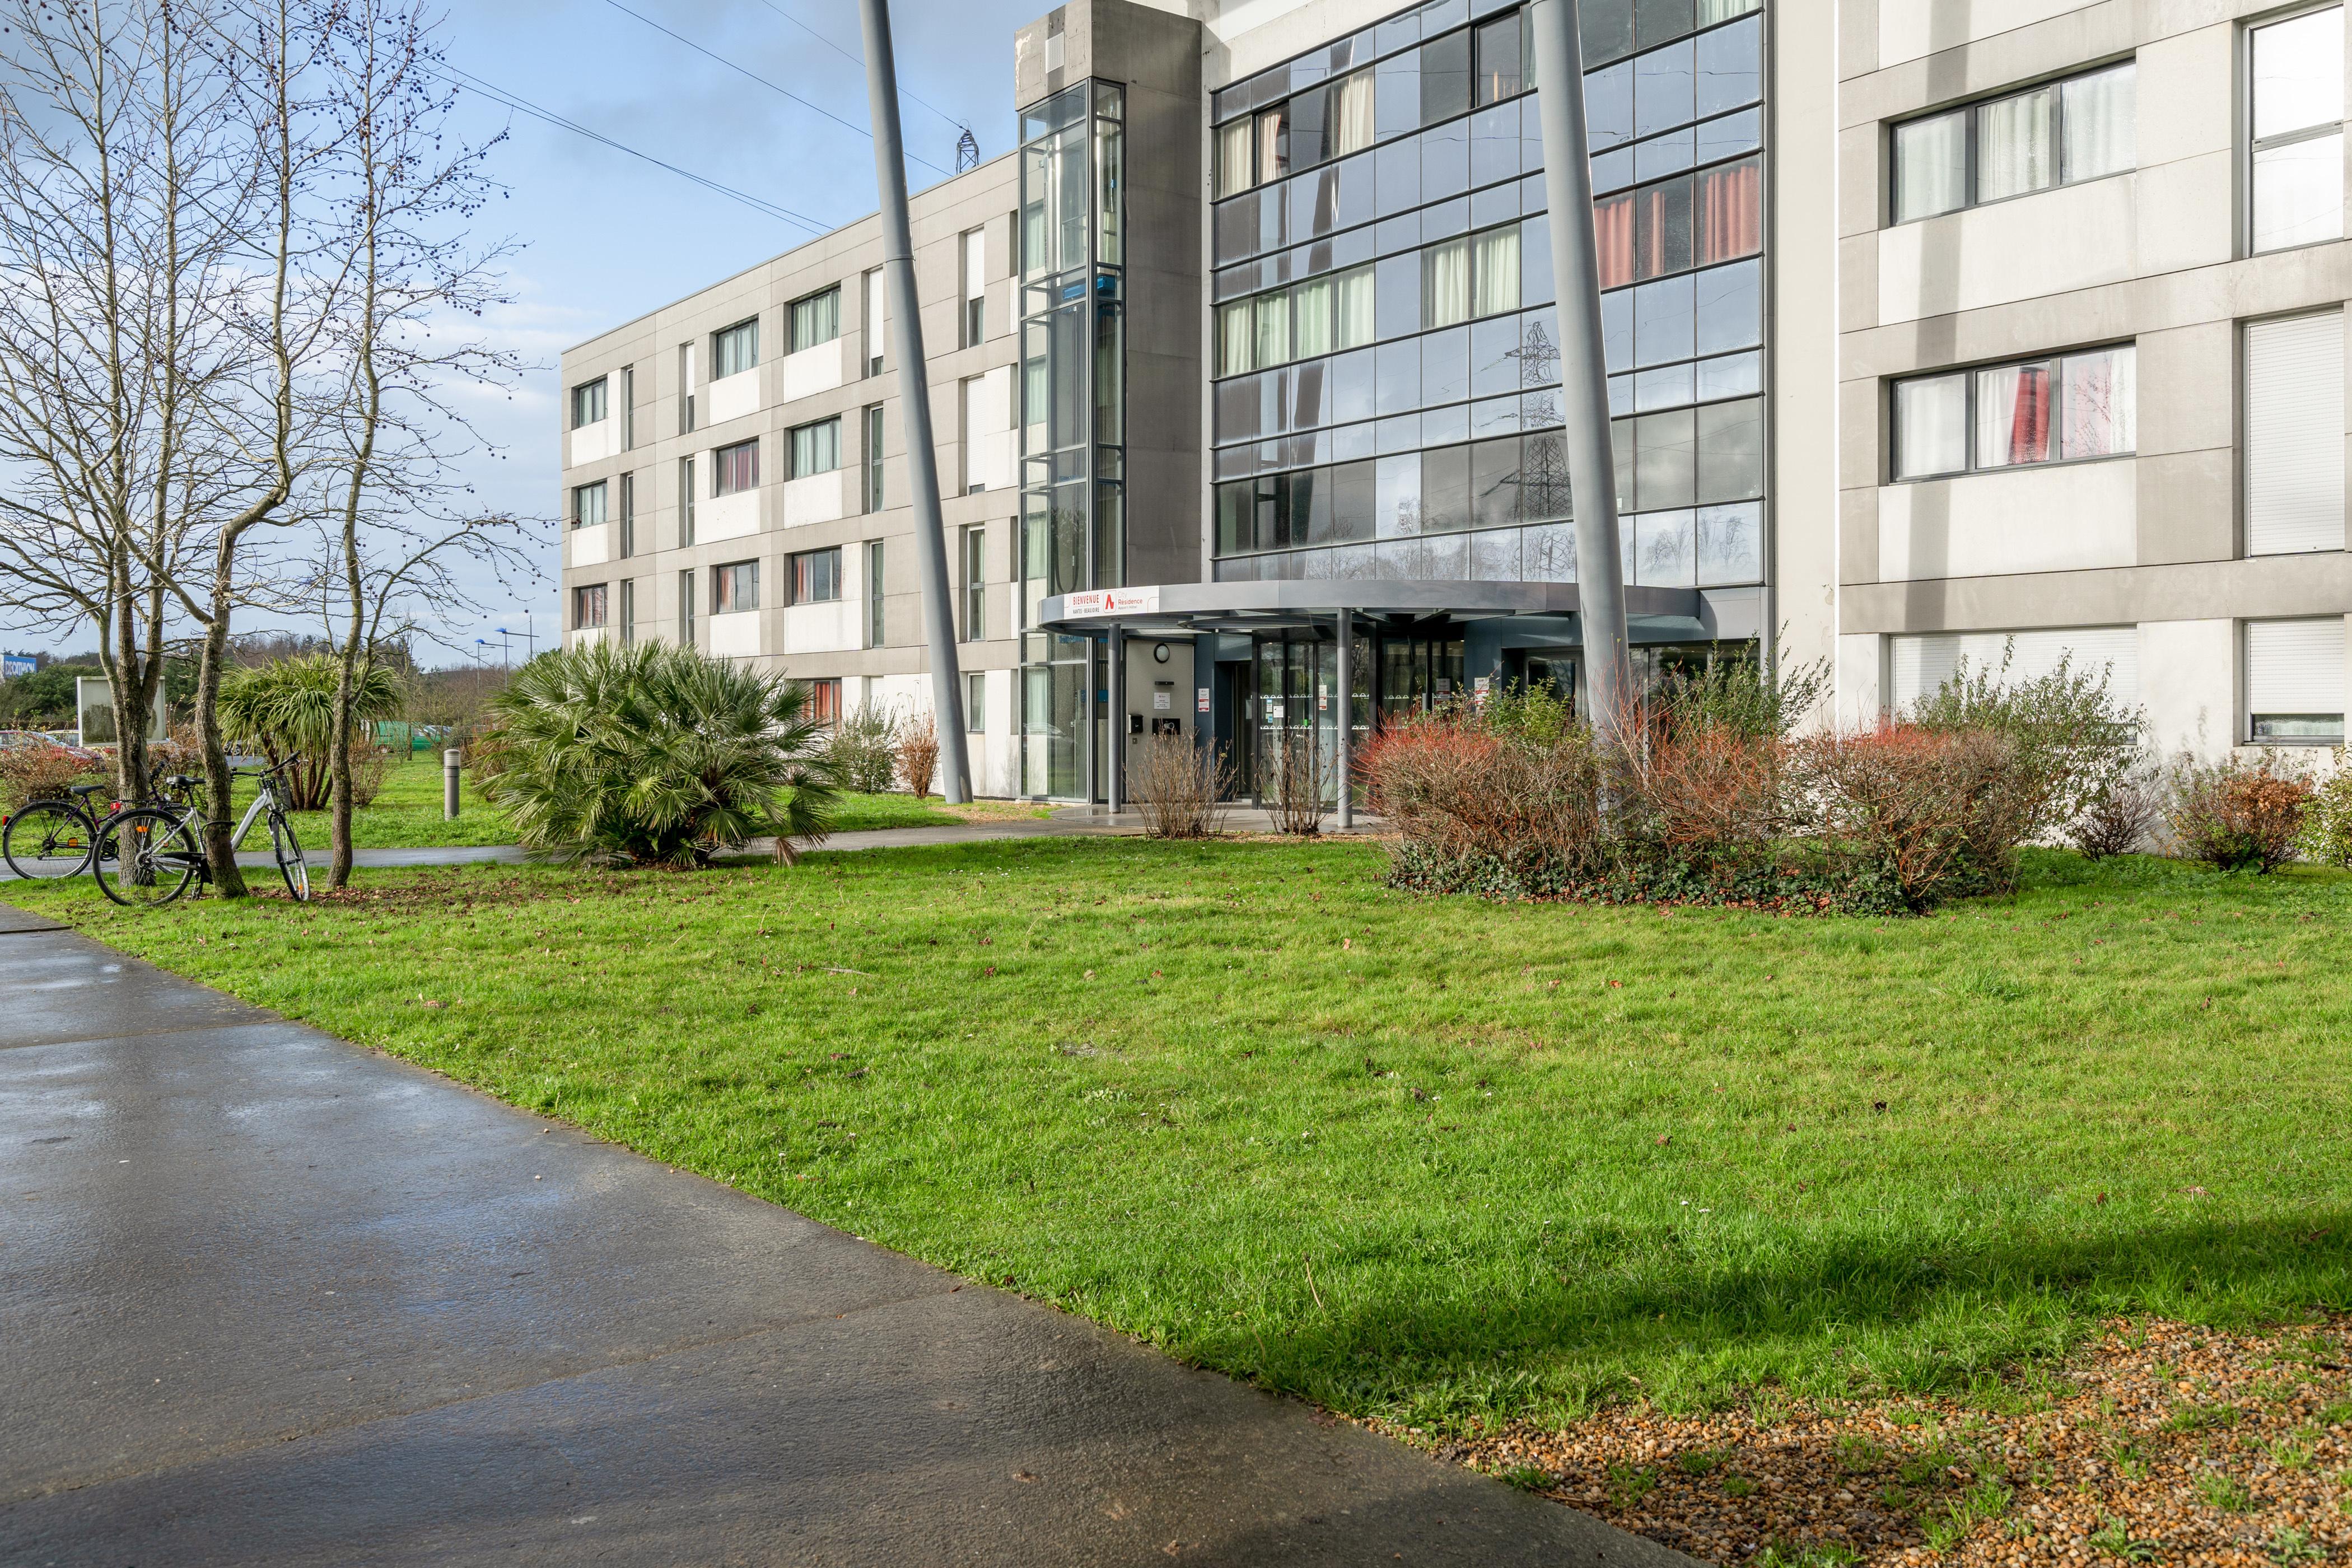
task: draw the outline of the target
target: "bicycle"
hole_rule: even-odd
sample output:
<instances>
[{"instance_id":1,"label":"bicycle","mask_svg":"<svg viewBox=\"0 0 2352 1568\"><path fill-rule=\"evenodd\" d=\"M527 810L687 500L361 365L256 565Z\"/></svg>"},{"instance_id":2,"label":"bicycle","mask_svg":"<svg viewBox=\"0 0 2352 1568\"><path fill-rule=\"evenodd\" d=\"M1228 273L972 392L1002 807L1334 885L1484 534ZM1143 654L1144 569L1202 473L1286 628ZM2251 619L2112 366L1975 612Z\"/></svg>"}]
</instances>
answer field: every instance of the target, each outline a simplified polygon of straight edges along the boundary
<instances>
[{"instance_id":1,"label":"bicycle","mask_svg":"<svg viewBox=\"0 0 2352 1568\"><path fill-rule=\"evenodd\" d=\"M200 805L166 804L119 810L99 825L92 864L93 876L108 898L127 908L158 908L180 898L190 886L210 883L213 872L203 845L207 820ZM230 836L231 851L242 845L257 820L267 817L276 860L290 896L297 901L309 900L308 866L278 793L277 776L300 759L290 756L271 769L257 771L257 796ZM189 791L201 782L187 775L175 775L163 783L169 790ZM233 776L250 770L232 769Z\"/></svg>"},{"instance_id":2,"label":"bicycle","mask_svg":"<svg viewBox=\"0 0 2352 1568\"><path fill-rule=\"evenodd\" d=\"M0 856L17 877L27 879L57 879L76 876L90 865L92 847L98 840L99 818L85 805L86 797L106 792L112 786L102 783L69 786L65 796L29 801L21 810L8 816L0 831Z\"/></svg>"}]
</instances>

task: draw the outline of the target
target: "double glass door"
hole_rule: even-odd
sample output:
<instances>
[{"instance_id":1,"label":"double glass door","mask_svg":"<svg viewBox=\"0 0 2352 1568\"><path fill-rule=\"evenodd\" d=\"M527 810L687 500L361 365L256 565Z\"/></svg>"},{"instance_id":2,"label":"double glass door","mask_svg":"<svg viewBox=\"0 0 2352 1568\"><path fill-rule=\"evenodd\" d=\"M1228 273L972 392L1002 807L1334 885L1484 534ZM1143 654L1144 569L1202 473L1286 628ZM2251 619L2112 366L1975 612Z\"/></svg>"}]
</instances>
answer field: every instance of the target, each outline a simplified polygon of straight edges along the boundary
<instances>
[{"instance_id":1,"label":"double glass door","mask_svg":"<svg viewBox=\"0 0 2352 1568\"><path fill-rule=\"evenodd\" d=\"M1336 802L1338 786L1338 645L1333 634L1301 630L1255 638L1247 710L1241 729L1246 754L1235 759L1238 793L1261 797L1270 791L1270 771L1282 765L1288 748L1309 744L1327 802ZM1351 748L1357 756L1370 741L1374 710L1372 638L1355 636L1351 654Z\"/></svg>"}]
</instances>

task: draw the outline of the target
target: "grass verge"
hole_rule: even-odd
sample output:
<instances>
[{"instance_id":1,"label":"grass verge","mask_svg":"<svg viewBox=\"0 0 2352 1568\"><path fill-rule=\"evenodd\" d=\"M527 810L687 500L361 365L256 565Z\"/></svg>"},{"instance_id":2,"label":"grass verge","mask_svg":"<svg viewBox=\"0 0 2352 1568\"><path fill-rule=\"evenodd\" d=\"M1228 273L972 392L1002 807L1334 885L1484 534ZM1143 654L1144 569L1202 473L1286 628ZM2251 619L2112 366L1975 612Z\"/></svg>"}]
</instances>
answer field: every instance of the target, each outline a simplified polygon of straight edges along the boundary
<instances>
[{"instance_id":1,"label":"grass verge","mask_svg":"<svg viewBox=\"0 0 2352 1568\"><path fill-rule=\"evenodd\" d=\"M84 884L10 892L162 964L914 1255L1098 1318L1199 1363L1433 1433L1575 1418L1607 1398L1634 1394L1667 1411L1717 1408L1765 1386L1797 1397L1962 1392L2128 1311L2221 1324L2352 1304L2352 971L2345 944L2352 878L2322 874L2220 878L2162 862L2032 855L2023 894L1907 921L1426 900L1382 889L1376 845L1046 840L856 854L689 875L499 868L371 875L341 903L200 905L142 918L112 910Z\"/></svg>"}]
</instances>

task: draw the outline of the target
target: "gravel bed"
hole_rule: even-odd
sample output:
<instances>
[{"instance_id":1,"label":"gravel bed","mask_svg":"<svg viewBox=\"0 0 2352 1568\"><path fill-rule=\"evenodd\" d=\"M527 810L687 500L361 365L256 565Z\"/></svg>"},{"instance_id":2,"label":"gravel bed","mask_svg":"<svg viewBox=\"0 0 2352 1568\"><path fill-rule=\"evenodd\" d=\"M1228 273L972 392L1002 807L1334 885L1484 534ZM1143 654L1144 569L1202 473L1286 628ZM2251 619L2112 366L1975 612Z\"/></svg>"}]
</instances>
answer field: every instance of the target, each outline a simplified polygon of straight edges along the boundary
<instances>
[{"instance_id":1,"label":"gravel bed","mask_svg":"<svg viewBox=\"0 0 2352 1568\"><path fill-rule=\"evenodd\" d=\"M1767 1393L1747 1410L1679 1418L1638 1406L1615 1406L1561 1431L1525 1423L1440 1447L1441 1453L1711 1563L1784 1568L1893 1564L2152 1563L2278 1568L2352 1561L2352 1315L2265 1332L2234 1335L2171 1321L2117 1321L2067 1367L2012 1383L1990 1400L1777 1404Z\"/></svg>"}]
</instances>

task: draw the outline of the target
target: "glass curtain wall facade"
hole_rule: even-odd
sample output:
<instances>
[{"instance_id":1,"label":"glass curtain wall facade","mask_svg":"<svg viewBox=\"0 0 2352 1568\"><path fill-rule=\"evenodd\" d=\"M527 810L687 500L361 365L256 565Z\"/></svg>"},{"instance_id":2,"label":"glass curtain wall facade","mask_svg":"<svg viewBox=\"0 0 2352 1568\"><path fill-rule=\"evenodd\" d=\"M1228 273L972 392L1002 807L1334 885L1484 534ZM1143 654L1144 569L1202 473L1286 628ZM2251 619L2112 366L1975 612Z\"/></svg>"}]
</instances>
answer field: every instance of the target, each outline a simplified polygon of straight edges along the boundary
<instances>
[{"instance_id":1,"label":"glass curtain wall facade","mask_svg":"<svg viewBox=\"0 0 2352 1568\"><path fill-rule=\"evenodd\" d=\"M1039 600L1071 592L1123 585L1125 578L1125 199L1124 94L1116 84L1085 80L1048 99L1022 115L1020 244L1021 423L1020 625L1034 628ZM1103 652L1091 637L1024 631L1019 696L1023 794L1066 798L1097 796L1104 751Z\"/></svg>"},{"instance_id":2,"label":"glass curtain wall facade","mask_svg":"<svg viewBox=\"0 0 2352 1568\"><path fill-rule=\"evenodd\" d=\"M1214 572L1217 581L1348 579L1574 581L1576 568L1558 386L1560 381L1529 24L1523 8L1482 0L1434 0L1217 92L1213 100ZM1610 390L1628 584L1679 588L1738 587L1761 582L1765 479L1764 155L1765 24L1760 0L1586 0L1580 8Z\"/></svg>"}]
</instances>

